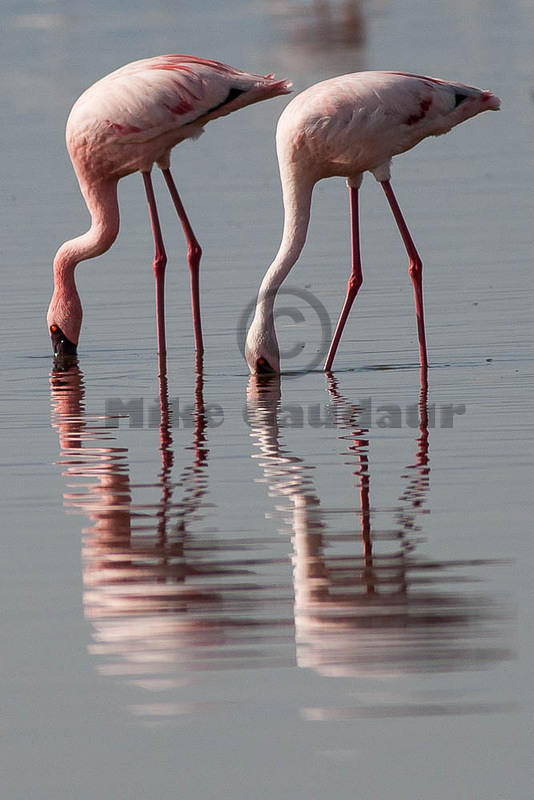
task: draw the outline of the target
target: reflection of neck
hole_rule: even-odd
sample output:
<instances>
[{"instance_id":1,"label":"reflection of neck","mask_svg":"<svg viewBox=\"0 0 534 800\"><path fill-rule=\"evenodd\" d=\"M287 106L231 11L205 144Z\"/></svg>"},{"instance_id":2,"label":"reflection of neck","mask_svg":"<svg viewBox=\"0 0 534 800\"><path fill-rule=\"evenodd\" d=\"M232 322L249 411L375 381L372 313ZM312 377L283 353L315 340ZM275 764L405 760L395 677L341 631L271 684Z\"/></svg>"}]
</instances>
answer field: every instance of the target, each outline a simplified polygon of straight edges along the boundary
<instances>
[{"instance_id":1,"label":"reflection of neck","mask_svg":"<svg viewBox=\"0 0 534 800\"><path fill-rule=\"evenodd\" d=\"M289 498L292 504L291 526L293 535L293 574L296 618L300 608L305 608L328 592L328 586L323 554L323 541L324 525L321 514L320 503L309 474L309 469L300 458L289 453L279 440L280 380L278 376L267 379L251 375L248 393L248 420L252 437L259 448L262 456L260 463L269 486L270 494Z\"/></svg>"},{"instance_id":2,"label":"reflection of neck","mask_svg":"<svg viewBox=\"0 0 534 800\"><path fill-rule=\"evenodd\" d=\"M100 437L87 427L84 403L84 383L81 371L77 365L65 372L56 369L51 376L51 383L53 406L53 424L59 431L61 459L58 463L67 466L64 475L71 477L98 477L98 482L91 486L91 491L85 494L65 493L65 505L82 510L94 523L93 530L100 541L129 539L131 524L131 493L127 458L118 448L87 445L97 439L109 440L109 435Z\"/></svg>"}]
</instances>

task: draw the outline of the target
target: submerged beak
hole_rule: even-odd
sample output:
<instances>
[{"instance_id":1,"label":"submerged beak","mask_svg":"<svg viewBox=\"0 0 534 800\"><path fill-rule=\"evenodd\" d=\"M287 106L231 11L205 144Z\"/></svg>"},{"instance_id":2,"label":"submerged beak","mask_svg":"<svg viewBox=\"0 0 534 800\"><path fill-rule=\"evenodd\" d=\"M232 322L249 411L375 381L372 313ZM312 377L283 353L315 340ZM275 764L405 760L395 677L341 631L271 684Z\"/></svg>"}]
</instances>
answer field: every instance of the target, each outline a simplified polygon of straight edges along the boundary
<instances>
[{"instance_id":1,"label":"submerged beak","mask_svg":"<svg viewBox=\"0 0 534 800\"><path fill-rule=\"evenodd\" d=\"M69 340L57 325L52 325L50 328L50 332L53 350L55 358L63 359L67 361L71 361L77 359L77 345Z\"/></svg>"},{"instance_id":2,"label":"submerged beak","mask_svg":"<svg viewBox=\"0 0 534 800\"><path fill-rule=\"evenodd\" d=\"M261 375L272 375L277 374L276 372L265 359L262 357L257 360L256 365L256 374Z\"/></svg>"}]
</instances>

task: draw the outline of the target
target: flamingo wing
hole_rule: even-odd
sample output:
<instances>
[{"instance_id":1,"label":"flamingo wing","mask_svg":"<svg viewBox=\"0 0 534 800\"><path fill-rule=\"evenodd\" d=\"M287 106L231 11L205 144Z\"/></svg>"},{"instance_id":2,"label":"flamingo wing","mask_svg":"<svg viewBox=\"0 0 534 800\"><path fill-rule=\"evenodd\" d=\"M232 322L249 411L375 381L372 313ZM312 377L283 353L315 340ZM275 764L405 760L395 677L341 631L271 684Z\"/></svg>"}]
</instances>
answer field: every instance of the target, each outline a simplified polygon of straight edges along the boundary
<instances>
[{"instance_id":1,"label":"flamingo wing","mask_svg":"<svg viewBox=\"0 0 534 800\"><path fill-rule=\"evenodd\" d=\"M375 168L386 163L394 156L411 148L425 137L444 133L460 122L486 109L498 107L498 100L490 93L471 87L415 74L381 71L355 73L329 79L311 87L300 94L287 106L280 119L277 139L279 151L287 148L309 152L311 161L325 165L322 175L356 173Z\"/></svg>"},{"instance_id":2,"label":"flamingo wing","mask_svg":"<svg viewBox=\"0 0 534 800\"><path fill-rule=\"evenodd\" d=\"M199 121L198 129L208 120L253 101L239 102L240 96L258 87L264 87L264 96L268 96L267 89L274 95L290 90L286 82L274 81L271 76L261 76L242 72L219 62L190 56L168 55L133 62L107 75L84 92L73 107L70 120L76 119L76 128L83 126L83 120L113 138L119 137L131 143L147 141L173 130L178 130ZM232 104L228 111L222 107Z\"/></svg>"}]
</instances>

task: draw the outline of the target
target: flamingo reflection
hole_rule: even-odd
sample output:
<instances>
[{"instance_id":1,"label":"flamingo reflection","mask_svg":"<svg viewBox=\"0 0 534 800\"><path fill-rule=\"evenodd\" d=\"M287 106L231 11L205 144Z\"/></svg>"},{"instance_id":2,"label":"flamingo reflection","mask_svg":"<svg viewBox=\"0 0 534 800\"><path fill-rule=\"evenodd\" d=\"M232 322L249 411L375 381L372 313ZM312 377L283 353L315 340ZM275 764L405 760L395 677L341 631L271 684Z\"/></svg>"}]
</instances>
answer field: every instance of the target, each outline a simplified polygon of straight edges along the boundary
<instances>
[{"instance_id":1,"label":"flamingo reflection","mask_svg":"<svg viewBox=\"0 0 534 800\"><path fill-rule=\"evenodd\" d=\"M177 715L211 711L228 705L210 685L208 671L242 667L286 665L295 661L289 634L282 638L280 631L291 628L291 620L264 614L269 592L274 592L264 547L234 535L219 535L212 525L216 507L208 502L208 418L204 401L202 363L199 357L195 382L192 441L182 449L188 461L177 477L172 408L169 402L165 364L160 362L159 401L159 445L161 466L154 482L131 483L128 449L116 446L117 431L106 427L107 417L93 417L86 412L84 376L76 365L67 371L56 370L51 374L52 424L58 431L61 449L59 461L67 483L63 502L68 510L85 515L91 524L83 530L83 557L84 613L91 626L92 642L89 649L99 672L142 690L156 693L154 702L136 702L129 710L154 725ZM201 671L205 681L197 680Z\"/></svg>"},{"instance_id":2,"label":"flamingo reflection","mask_svg":"<svg viewBox=\"0 0 534 800\"><path fill-rule=\"evenodd\" d=\"M348 508L324 509L316 489L318 469L291 452L284 443L279 379L265 383L251 377L246 405L255 454L271 496L292 534L293 583L284 580L280 556L271 540L254 529L254 536L214 530L215 507L209 504L209 444L202 374L199 369L194 390L194 425L179 460L186 464L179 470L165 373L160 374L159 468L153 480L142 484L131 480L128 449L117 446L117 431L106 427L106 419L86 412L84 377L77 366L51 375L52 421L62 446L59 460L66 483L64 498L66 509L84 515L90 522L83 532L83 602L92 637L90 649L98 671L143 692L143 699L128 708L152 725L181 714L219 709L232 700L220 698L220 682L209 680L209 673L222 669L285 667L297 664L326 676L405 674L489 666L510 655L499 643L500 629L495 623L500 609L460 574L467 568L472 571L485 562L433 562L418 555L429 486L430 469L425 395L420 402L420 420L415 459L403 475L404 489L394 511L392 529L377 524L384 511L371 503L370 432L361 425L360 409L345 399L332 379L329 388L336 427L332 429L355 494ZM156 700L146 702L146 691Z\"/></svg>"},{"instance_id":3,"label":"flamingo reflection","mask_svg":"<svg viewBox=\"0 0 534 800\"><path fill-rule=\"evenodd\" d=\"M174 460L166 372L160 371L160 441L161 469L154 485L131 486L127 450L114 445L112 431L103 427L102 420L88 418L85 412L83 377L78 365L66 372L56 371L51 376L53 407L53 425L58 429L61 449L60 465L69 484L75 480L75 491L65 491L64 498L66 508L85 514L92 524L84 530L83 551L84 612L93 625L94 638L93 653L110 657L120 657L120 662L102 667L102 671L138 677L147 689L171 685L164 677L186 641L193 647L208 644L215 636L187 612L213 606L220 599L215 587L203 583L203 569L188 557L189 525L202 519L202 509L208 489L206 470L209 451L206 439L201 362L196 377L192 461L174 482L171 477ZM159 497L155 504L133 504L132 492L159 488ZM178 619L171 612L183 614ZM179 500L173 497L179 491Z\"/></svg>"},{"instance_id":4,"label":"flamingo reflection","mask_svg":"<svg viewBox=\"0 0 534 800\"><path fill-rule=\"evenodd\" d=\"M350 467L358 499L351 508L322 509L312 476L312 468L283 445L280 420L280 378L251 377L248 392L248 416L255 447L253 457L258 459L271 496L288 498L290 505L277 506L292 531L295 634L298 665L331 677L379 677L479 669L511 657L512 653L498 641L502 632L496 633L495 623L503 610L494 599L473 589L477 576L471 579L461 573L490 563L482 561L434 561L417 554L430 479L427 385L423 379L418 406L419 420L415 457L401 477L405 485L394 511L392 528L380 527L372 523L388 512L371 506L371 480L369 462L370 431L360 425L361 408L349 402L340 392L335 378L328 376L330 404L344 463ZM317 717L347 713L322 709L312 712ZM415 709L395 704L395 713L413 713ZM384 713L384 708L366 709L370 713ZM477 711L488 710L488 704L477 704ZM340 527L347 518L349 522L346 532ZM353 517L359 518L359 536Z\"/></svg>"}]
</instances>

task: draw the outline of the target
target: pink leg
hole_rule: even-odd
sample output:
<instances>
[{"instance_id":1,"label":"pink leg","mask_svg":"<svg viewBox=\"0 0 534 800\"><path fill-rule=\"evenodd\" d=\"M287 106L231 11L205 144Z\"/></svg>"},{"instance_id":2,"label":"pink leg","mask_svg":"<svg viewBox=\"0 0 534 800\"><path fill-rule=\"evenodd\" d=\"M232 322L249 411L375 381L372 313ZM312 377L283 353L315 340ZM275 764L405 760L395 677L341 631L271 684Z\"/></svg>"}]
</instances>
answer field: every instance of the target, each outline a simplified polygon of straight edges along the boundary
<instances>
[{"instance_id":1,"label":"pink leg","mask_svg":"<svg viewBox=\"0 0 534 800\"><path fill-rule=\"evenodd\" d=\"M162 237L150 172L144 170L142 173L148 202L149 212L155 247L155 252L153 265L156 287L156 311L157 325L158 353L162 356L166 351L165 324L164 305L164 285L165 269L167 258Z\"/></svg>"},{"instance_id":2,"label":"pink leg","mask_svg":"<svg viewBox=\"0 0 534 800\"><path fill-rule=\"evenodd\" d=\"M187 256L190 273L192 310L194 331L195 347L197 353L203 353L203 342L201 324L199 289L199 268L202 251L193 231L180 198L174 181L170 171L167 167L162 170L184 232L188 248Z\"/></svg>"},{"instance_id":3,"label":"pink leg","mask_svg":"<svg viewBox=\"0 0 534 800\"><path fill-rule=\"evenodd\" d=\"M358 202L358 188L350 186L350 195L351 233L352 265L352 271L348 283L346 296L343 308L339 318L324 367L325 371L330 371L345 324L352 305L360 287L363 281L361 266L359 235Z\"/></svg>"},{"instance_id":4,"label":"pink leg","mask_svg":"<svg viewBox=\"0 0 534 800\"><path fill-rule=\"evenodd\" d=\"M409 257L409 273L413 284L417 322L420 362L421 368L426 370L428 365L424 319L422 281L422 263L403 217L389 181L382 181L382 185L395 219Z\"/></svg>"}]
</instances>

